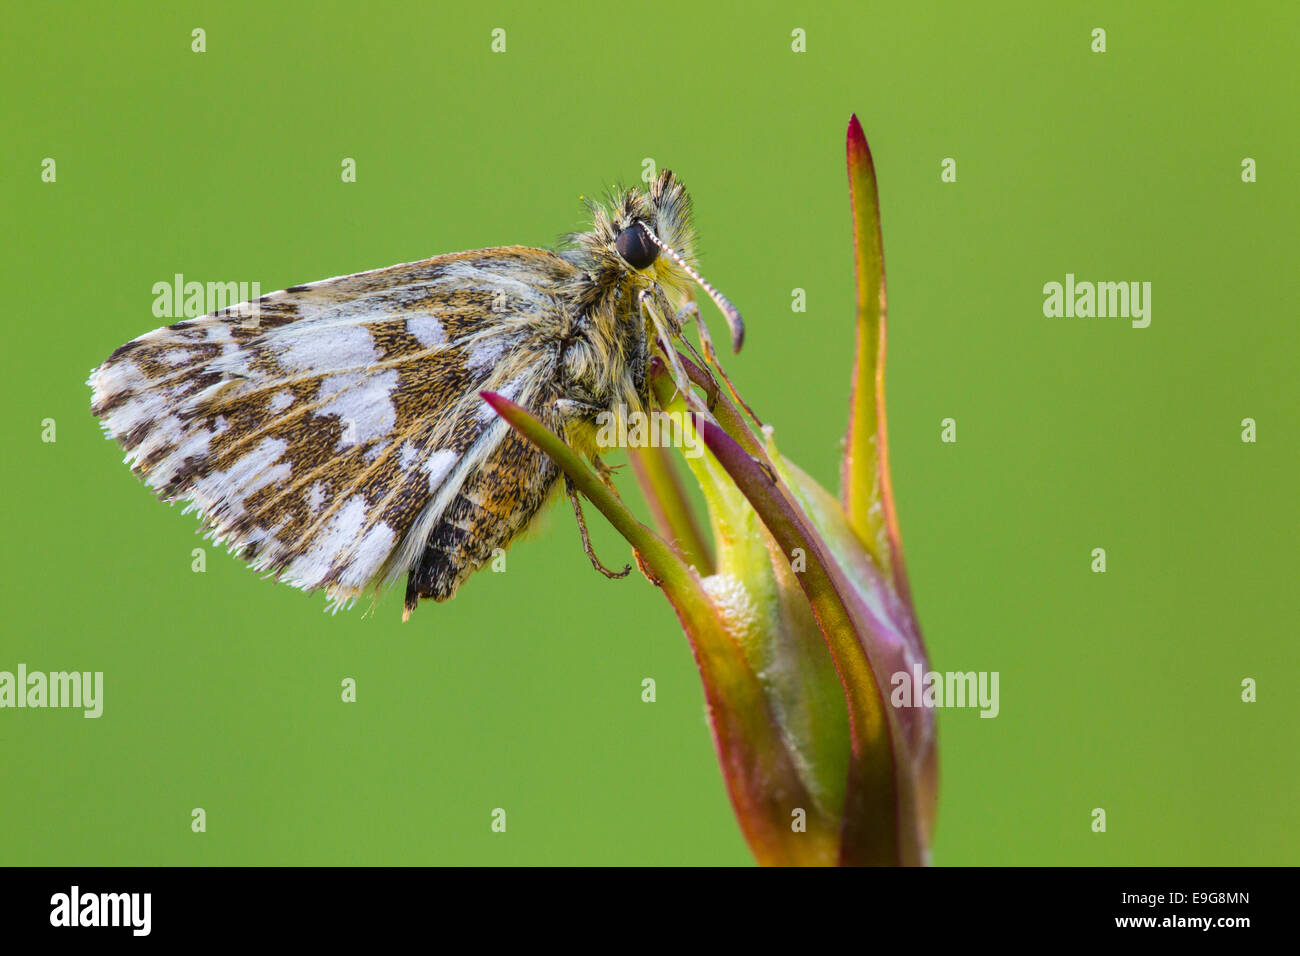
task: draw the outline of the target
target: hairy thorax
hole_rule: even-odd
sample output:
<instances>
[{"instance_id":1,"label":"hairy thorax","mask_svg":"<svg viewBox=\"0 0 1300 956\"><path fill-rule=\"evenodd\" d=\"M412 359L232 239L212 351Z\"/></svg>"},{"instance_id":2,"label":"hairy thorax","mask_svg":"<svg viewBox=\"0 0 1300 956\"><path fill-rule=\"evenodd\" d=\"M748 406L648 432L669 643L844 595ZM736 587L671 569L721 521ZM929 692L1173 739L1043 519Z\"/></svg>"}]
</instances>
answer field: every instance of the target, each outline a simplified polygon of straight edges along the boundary
<instances>
[{"instance_id":1,"label":"hairy thorax","mask_svg":"<svg viewBox=\"0 0 1300 956\"><path fill-rule=\"evenodd\" d=\"M652 347L637 305L636 290L631 282L612 290L575 322L572 332L561 344L560 369L562 386L565 397L575 404L574 416L592 419L600 411L615 411L620 405L639 410L648 404L648 369Z\"/></svg>"}]
</instances>

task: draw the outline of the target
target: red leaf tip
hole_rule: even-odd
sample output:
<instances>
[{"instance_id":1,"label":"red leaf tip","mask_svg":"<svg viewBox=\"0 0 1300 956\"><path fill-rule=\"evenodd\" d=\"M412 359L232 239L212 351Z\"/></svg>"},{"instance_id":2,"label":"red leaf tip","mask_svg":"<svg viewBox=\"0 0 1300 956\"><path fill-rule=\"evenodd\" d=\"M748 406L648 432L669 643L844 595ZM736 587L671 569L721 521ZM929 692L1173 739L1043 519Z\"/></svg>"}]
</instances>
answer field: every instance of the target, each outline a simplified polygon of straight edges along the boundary
<instances>
[{"instance_id":1,"label":"red leaf tip","mask_svg":"<svg viewBox=\"0 0 1300 956\"><path fill-rule=\"evenodd\" d=\"M869 165L873 165L870 149L860 122L855 112L851 117L848 125L846 137L846 147L850 163L864 159Z\"/></svg>"},{"instance_id":2,"label":"red leaf tip","mask_svg":"<svg viewBox=\"0 0 1300 956\"><path fill-rule=\"evenodd\" d=\"M499 413L505 409L515 406L513 402L495 392L485 390L479 392L480 397Z\"/></svg>"}]
</instances>

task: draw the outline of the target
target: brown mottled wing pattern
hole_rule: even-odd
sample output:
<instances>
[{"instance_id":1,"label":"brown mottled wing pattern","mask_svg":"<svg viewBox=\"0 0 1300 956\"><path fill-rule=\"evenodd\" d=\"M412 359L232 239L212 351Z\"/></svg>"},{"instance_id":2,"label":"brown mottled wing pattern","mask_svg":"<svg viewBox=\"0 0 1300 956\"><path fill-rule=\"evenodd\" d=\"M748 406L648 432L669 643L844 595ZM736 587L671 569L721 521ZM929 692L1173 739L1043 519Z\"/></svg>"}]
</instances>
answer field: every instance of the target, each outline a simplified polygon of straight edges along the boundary
<instances>
[{"instance_id":1,"label":"brown mottled wing pattern","mask_svg":"<svg viewBox=\"0 0 1300 956\"><path fill-rule=\"evenodd\" d=\"M495 390L530 408L554 429L557 369L561 340L572 320L559 289L575 268L555 254L520 246L450 255L295 287L227 310L149 332L116 350L90 377L94 414L127 451L126 462L163 499L188 502L217 540L261 570L305 590L326 590L336 608L409 572L415 594L443 599L530 521L556 477L549 459L522 443L477 395L480 390Z\"/></svg>"},{"instance_id":2,"label":"brown mottled wing pattern","mask_svg":"<svg viewBox=\"0 0 1300 956\"><path fill-rule=\"evenodd\" d=\"M409 574L405 603L408 612L422 597L442 601L452 596L465 578L491 558L496 548L503 547L523 529L542 506L558 474L552 460L514 431L509 429L461 485L434 526L418 566ZM549 421L548 428L558 431L555 421Z\"/></svg>"}]
</instances>

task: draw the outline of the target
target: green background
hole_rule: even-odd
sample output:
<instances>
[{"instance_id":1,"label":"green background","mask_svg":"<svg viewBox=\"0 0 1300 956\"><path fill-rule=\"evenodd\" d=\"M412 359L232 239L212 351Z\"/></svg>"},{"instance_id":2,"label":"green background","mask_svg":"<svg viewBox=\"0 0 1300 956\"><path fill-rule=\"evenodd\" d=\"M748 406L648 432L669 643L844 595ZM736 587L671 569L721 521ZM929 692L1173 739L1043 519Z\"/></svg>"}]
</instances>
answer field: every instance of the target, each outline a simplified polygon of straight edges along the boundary
<instances>
[{"instance_id":1,"label":"green background","mask_svg":"<svg viewBox=\"0 0 1300 956\"><path fill-rule=\"evenodd\" d=\"M85 375L117 345L153 327L151 285L171 278L258 281L265 290L462 249L513 243L544 245L584 223L578 195L639 177L643 157L676 170L696 198L704 273L746 313L749 343L727 367L788 455L834 490L850 380L854 300L843 139L850 112L860 115L879 166L890 296L889 403L895 486L917 606L936 669L1000 672L1001 716L940 712L941 796L936 864L1277 864L1298 862L1296 578L1296 32L1295 4L938 4L543 4L235 3L11 6L0 59L6 337L0 413L5 443L2 668L103 670L106 713L96 721L69 710L0 710L0 862L15 864L575 863L745 864L751 861L725 796L688 647L665 600L641 578L609 583L591 571L566 510L510 551L507 574L477 574L450 605L426 604L403 626L396 591L373 614L322 615L323 599L268 583L210 545L206 574L191 572L194 520L151 499L89 416ZM1152 323L1043 317L1042 286L1070 272L1082 279L1152 281ZM596 521L596 549L612 564L627 547ZM1107 548L1109 572L1089 572L1092 548ZM342 678L358 680L358 703L340 703ZM207 833L191 833L190 808L207 809ZM1242 678L1258 680L1258 703L1240 702ZM489 52L492 28L507 29L507 53ZM1108 833L1091 832L1091 808L1107 809ZM341 183L341 158L356 158L358 182ZM944 417L957 419L958 443L940 443ZM40 182L42 158L57 159L57 183ZM957 183L940 182L942 158L957 159ZM1242 418L1258 421L1258 443L1240 441ZM657 703L640 702L642 678L658 681ZM1258 160L1258 183L1240 181L1245 156ZM490 832L494 807L508 810L507 833ZM1089 50L1096 26L1108 30L1108 53ZM207 30L207 52L190 52L192 28ZM807 30L807 53L791 52L792 28ZM794 287L807 290L807 313L790 311ZM57 420L57 443L40 441L44 418Z\"/></svg>"}]
</instances>

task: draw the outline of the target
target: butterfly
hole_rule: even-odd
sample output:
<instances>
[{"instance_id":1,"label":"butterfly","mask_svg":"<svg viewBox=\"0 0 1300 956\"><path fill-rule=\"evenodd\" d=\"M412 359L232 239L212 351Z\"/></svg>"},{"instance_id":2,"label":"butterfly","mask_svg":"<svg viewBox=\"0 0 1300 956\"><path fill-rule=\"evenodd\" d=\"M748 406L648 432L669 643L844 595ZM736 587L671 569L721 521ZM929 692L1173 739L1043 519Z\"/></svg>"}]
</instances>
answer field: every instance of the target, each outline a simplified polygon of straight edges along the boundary
<instances>
[{"instance_id":1,"label":"butterfly","mask_svg":"<svg viewBox=\"0 0 1300 956\"><path fill-rule=\"evenodd\" d=\"M706 335L689 293L696 282L723 311L738 351L744 333L740 314L697 271L690 197L672 172L664 169L646 188L615 191L603 202L587 201L593 228L568 236L557 251L511 246L456 253L301 285L144 334L116 349L89 377L93 415L126 452L125 463L164 500L195 510L211 538L271 577L307 591L324 590L334 612L405 577L404 621L422 599L448 600L468 577L527 529L559 484L555 463L497 416L479 394L493 391L521 405L608 475L593 439L596 418L617 409L647 410L651 403L649 371L656 348L665 353L691 316ZM613 578L591 550L574 488L567 487L592 564Z\"/></svg>"}]
</instances>

